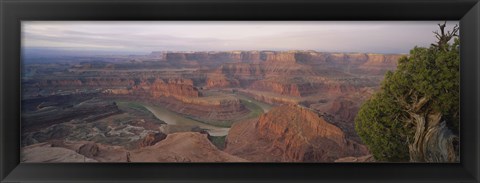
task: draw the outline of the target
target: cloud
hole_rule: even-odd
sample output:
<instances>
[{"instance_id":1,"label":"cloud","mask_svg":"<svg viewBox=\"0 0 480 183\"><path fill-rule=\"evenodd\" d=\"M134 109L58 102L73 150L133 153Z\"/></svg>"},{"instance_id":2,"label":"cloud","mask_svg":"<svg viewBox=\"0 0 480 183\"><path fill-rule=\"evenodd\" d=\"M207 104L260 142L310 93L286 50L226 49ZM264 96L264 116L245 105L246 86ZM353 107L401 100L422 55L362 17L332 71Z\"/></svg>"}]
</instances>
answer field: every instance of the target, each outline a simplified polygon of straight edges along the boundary
<instances>
[{"instance_id":1,"label":"cloud","mask_svg":"<svg viewBox=\"0 0 480 183\"><path fill-rule=\"evenodd\" d=\"M158 51L178 51L243 50L305 50L388 53L405 53L414 46L427 46L434 41L432 31L437 29L437 21L420 21L410 22L404 21L376 22L372 21L368 22L331 22L327 21L289 22L237 22L233 21L229 22L198 21L194 22L156 21L158 22L146 21L131 22L113 21L108 22L100 21L23 21L22 26L22 46L26 48L31 47L50 48L55 47L87 49L99 49L121 51L139 51L143 52ZM459 22L449 22L450 28Z\"/></svg>"}]
</instances>

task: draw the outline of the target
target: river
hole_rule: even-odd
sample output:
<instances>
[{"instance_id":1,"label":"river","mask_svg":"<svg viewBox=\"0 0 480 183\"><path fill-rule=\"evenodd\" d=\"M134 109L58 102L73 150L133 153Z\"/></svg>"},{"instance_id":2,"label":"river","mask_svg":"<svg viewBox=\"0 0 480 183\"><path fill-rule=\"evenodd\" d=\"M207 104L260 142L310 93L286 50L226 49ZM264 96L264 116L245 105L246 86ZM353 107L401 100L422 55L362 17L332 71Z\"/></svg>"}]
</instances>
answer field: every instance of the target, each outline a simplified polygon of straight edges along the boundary
<instances>
[{"instance_id":1,"label":"river","mask_svg":"<svg viewBox=\"0 0 480 183\"><path fill-rule=\"evenodd\" d=\"M145 105L146 104L140 103L159 119L165 122L170 125L186 125L197 126L208 131L210 135L215 136L223 136L227 135L230 128L219 127L203 123L183 116L174 112L170 111L167 109L163 107L159 106Z\"/></svg>"},{"instance_id":2,"label":"river","mask_svg":"<svg viewBox=\"0 0 480 183\"><path fill-rule=\"evenodd\" d=\"M223 136L227 135L230 128L220 127L203 123L199 121L185 117L180 114L171 111L166 108L161 106L151 105L139 102L137 104L141 104L159 119L165 122L170 125L186 125L197 126L208 131L210 135L215 136ZM254 104L260 106L263 110L264 113L268 112L272 107L272 105L262 102L256 100L250 97L240 94L233 94L229 93L228 95L232 95L238 98ZM222 92L220 93L227 94Z\"/></svg>"}]
</instances>

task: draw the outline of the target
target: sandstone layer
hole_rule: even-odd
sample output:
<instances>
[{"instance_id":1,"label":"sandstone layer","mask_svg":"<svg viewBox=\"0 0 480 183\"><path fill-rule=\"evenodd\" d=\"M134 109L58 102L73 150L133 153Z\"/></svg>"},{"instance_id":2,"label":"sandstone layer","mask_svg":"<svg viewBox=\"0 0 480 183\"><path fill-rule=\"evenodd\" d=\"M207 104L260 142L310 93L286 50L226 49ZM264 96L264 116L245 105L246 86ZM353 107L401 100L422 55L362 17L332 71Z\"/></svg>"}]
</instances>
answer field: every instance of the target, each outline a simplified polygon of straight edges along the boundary
<instances>
[{"instance_id":1,"label":"sandstone layer","mask_svg":"<svg viewBox=\"0 0 480 183\"><path fill-rule=\"evenodd\" d=\"M270 162L330 162L342 157L366 155L368 153L366 147L346 138L345 134L337 127L327 122L320 116L316 113L308 109L295 105L284 105L272 109L257 120L251 120L235 124L231 129L227 138L226 147L225 151L233 155L241 157L251 161Z\"/></svg>"},{"instance_id":2,"label":"sandstone layer","mask_svg":"<svg viewBox=\"0 0 480 183\"><path fill-rule=\"evenodd\" d=\"M127 150L120 146L114 146L84 141L56 141L36 144L24 147L22 151L22 162L245 162L246 160L226 153L216 148L208 139L208 135L203 133L195 132L182 132L170 134L164 139L159 141L154 144L143 147L133 150Z\"/></svg>"},{"instance_id":3,"label":"sandstone layer","mask_svg":"<svg viewBox=\"0 0 480 183\"><path fill-rule=\"evenodd\" d=\"M217 149L208 139L206 134L204 134L193 132L186 132L182 133L169 134L166 139L161 141L155 145L137 150L131 152L131 158L132 162L244 162L244 159L230 155Z\"/></svg>"}]
</instances>

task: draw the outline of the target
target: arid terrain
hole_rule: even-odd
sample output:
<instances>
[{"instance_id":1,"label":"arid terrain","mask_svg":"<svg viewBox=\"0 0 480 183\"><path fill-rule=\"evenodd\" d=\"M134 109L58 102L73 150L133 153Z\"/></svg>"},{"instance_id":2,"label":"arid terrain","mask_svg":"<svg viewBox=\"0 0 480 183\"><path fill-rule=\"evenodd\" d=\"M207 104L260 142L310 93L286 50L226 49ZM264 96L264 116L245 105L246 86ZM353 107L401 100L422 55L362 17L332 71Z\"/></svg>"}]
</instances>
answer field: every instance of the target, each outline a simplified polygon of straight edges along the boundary
<instances>
[{"instance_id":1,"label":"arid terrain","mask_svg":"<svg viewBox=\"0 0 480 183\"><path fill-rule=\"evenodd\" d=\"M342 53L307 51L244 51L200 52L159 52L143 55L116 55L40 58L24 61L22 76L22 162L360 162L373 161L368 150L354 131L354 119L362 103L378 90L385 73L396 68L400 54Z\"/></svg>"}]
</instances>

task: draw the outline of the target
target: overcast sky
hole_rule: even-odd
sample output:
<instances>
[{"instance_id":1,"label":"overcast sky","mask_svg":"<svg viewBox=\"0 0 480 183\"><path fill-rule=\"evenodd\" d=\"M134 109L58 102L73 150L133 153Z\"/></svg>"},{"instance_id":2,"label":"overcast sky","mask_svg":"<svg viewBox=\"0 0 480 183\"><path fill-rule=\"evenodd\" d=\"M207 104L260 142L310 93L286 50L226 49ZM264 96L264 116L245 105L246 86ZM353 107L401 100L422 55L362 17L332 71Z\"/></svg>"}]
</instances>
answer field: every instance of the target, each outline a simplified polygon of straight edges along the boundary
<instances>
[{"instance_id":1,"label":"overcast sky","mask_svg":"<svg viewBox=\"0 0 480 183\"><path fill-rule=\"evenodd\" d=\"M341 52L402 53L406 53L415 46L427 46L436 41L432 31L437 30L439 21L391 21L385 22L373 21L365 22L359 21L355 22L341 21L280 22L250 21L237 22L197 21L140 21L134 22L120 21L22 21L22 47L27 48L53 48L75 50L91 50L135 52L148 53L152 51L214 51L237 50L309 50ZM457 22L447 22L447 29L450 30Z\"/></svg>"}]
</instances>

